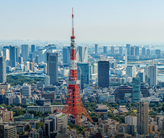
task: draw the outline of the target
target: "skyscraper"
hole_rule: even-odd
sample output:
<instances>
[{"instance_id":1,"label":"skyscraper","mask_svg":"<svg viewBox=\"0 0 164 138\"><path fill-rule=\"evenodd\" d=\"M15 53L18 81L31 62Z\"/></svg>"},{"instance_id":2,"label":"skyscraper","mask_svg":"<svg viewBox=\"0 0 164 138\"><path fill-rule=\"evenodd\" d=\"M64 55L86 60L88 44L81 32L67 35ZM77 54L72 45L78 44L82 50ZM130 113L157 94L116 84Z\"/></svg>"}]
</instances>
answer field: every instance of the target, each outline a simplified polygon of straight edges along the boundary
<instances>
[{"instance_id":1,"label":"skyscraper","mask_svg":"<svg viewBox=\"0 0 164 138\"><path fill-rule=\"evenodd\" d=\"M109 61L98 61L98 86L103 88L107 87L108 89L109 85L109 67L110 69Z\"/></svg>"},{"instance_id":2,"label":"skyscraper","mask_svg":"<svg viewBox=\"0 0 164 138\"><path fill-rule=\"evenodd\" d=\"M38 59L39 63L42 62L46 63L47 61L47 54L46 49L39 49L38 52Z\"/></svg>"},{"instance_id":3,"label":"skyscraper","mask_svg":"<svg viewBox=\"0 0 164 138\"><path fill-rule=\"evenodd\" d=\"M96 63L92 63L90 66L90 74L89 72L90 76L90 80L91 79L95 80L97 78L98 70L98 64Z\"/></svg>"},{"instance_id":4,"label":"skyscraper","mask_svg":"<svg viewBox=\"0 0 164 138\"><path fill-rule=\"evenodd\" d=\"M136 67L134 66L128 65L126 69L126 75L129 77L136 77Z\"/></svg>"},{"instance_id":5,"label":"skyscraper","mask_svg":"<svg viewBox=\"0 0 164 138\"><path fill-rule=\"evenodd\" d=\"M21 64L23 63L23 57L18 57L19 62L18 60L19 64Z\"/></svg>"},{"instance_id":6,"label":"skyscraper","mask_svg":"<svg viewBox=\"0 0 164 138\"><path fill-rule=\"evenodd\" d=\"M138 134L142 134L147 135L149 133L148 130L149 116L149 103L147 102L137 102L137 130Z\"/></svg>"},{"instance_id":7,"label":"skyscraper","mask_svg":"<svg viewBox=\"0 0 164 138\"><path fill-rule=\"evenodd\" d=\"M3 56L3 51L0 50L0 56Z\"/></svg>"},{"instance_id":8,"label":"skyscraper","mask_svg":"<svg viewBox=\"0 0 164 138\"><path fill-rule=\"evenodd\" d=\"M30 62L28 61L24 61L24 63L25 67L24 65L25 69L23 70L28 71L30 70Z\"/></svg>"},{"instance_id":9,"label":"skyscraper","mask_svg":"<svg viewBox=\"0 0 164 138\"><path fill-rule=\"evenodd\" d=\"M111 54L115 54L115 47L113 45L111 48Z\"/></svg>"},{"instance_id":10,"label":"skyscraper","mask_svg":"<svg viewBox=\"0 0 164 138\"><path fill-rule=\"evenodd\" d=\"M146 83L145 82L145 72L138 72L137 76L140 78L140 82Z\"/></svg>"},{"instance_id":11,"label":"skyscraper","mask_svg":"<svg viewBox=\"0 0 164 138\"><path fill-rule=\"evenodd\" d=\"M39 57L40 56L36 55L35 61L38 65L39 63Z\"/></svg>"},{"instance_id":12,"label":"skyscraper","mask_svg":"<svg viewBox=\"0 0 164 138\"><path fill-rule=\"evenodd\" d=\"M77 62L87 63L88 61L88 51L87 47L83 46L78 46L77 49L76 54L77 58Z\"/></svg>"},{"instance_id":13,"label":"skyscraper","mask_svg":"<svg viewBox=\"0 0 164 138\"><path fill-rule=\"evenodd\" d=\"M123 53L123 47L119 47L119 54L122 55Z\"/></svg>"},{"instance_id":14,"label":"skyscraper","mask_svg":"<svg viewBox=\"0 0 164 138\"><path fill-rule=\"evenodd\" d=\"M148 78L150 78L149 73L149 66L145 66L144 68L145 78L145 82L148 82L148 84L150 79Z\"/></svg>"},{"instance_id":15,"label":"skyscraper","mask_svg":"<svg viewBox=\"0 0 164 138\"><path fill-rule=\"evenodd\" d=\"M131 48L130 44L126 44L127 51L127 55L131 55Z\"/></svg>"},{"instance_id":16,"label":"skyscraper","mask_svg":"<svg viewBox=\"0 0 164 138\"><path fill-rule=\"evenodd\" d=\"M35 51L35 45L31 45L31 53Z\"/></svg>"},{"instance_id":17,"label":"skyscraper","mask_svg":"<svg viewBox=\"0 0 164 138\"><path fill-rule=\"evenodd\" d=\"M88 61L88 48L85 46L78 46L76 52L76 61L78 62L87 63ZM65 65L69 65L70 63L70 53L71 47L69 46L67 47L63 47L63 64Z\"/></svg>"},{"instance_id":18,"label":"skyscraper","mask_svg":"<svg viewBox=\"0 0 164 138\"><path fill-rule=\"evenodd\" d=\"M144 46L142 49L142 55L145 56L146 54L146 50Z\"/></svg>"},{"instance_id":19,"label":"skyscraper","mask_svg":"<svg viewBox=\"0 0 164 138\"><path fill-rule=\"evenodd\" d=\"M23 61L27 61L29 57L28 58L29 54L29 45L25 44L23 45L21 45L21 51L23 59Z\"/></svg>"},{"instance_id":20,"label":"skyscraper","mask_svg":"<svg viewBox=\"0 0 164 138\"><path fill-rule=\"evenodd\" d=\"M127 48L125 48L125 66L127 69L127 59L128 55L127 52Z\"/></svg>"},{"instance_id":21,"label":"skyscraper","mask_svg":"<svg viewBox=\"0 0 164 138\"><path fill-rule=\"evenodd\" d=\"M41 47L42 46L36 46L36 51L38 51Z\"/></svg>"},{"instance_id":22,"label":"skyscraper","mask_svg":"<svg viewBox=\"0 0 164 138\"><path fill-rule=\"evenodd\" d=\"M70 63L70 53L71 47L69 46L65 47L63 47L63 64L65 65L69 65Z\"/></svg>"},{"instance_id":23,"label":"skyscraper","mask_svg":"<svg viewBox=\"0 0 164 138\"><path fill-rule=\"evenodd\" d=\"M49 53L53 53L57 52L56 45L54 44L48 44L47 49L48 54Z\"/></svg>"},{"instance_id":24,"label":"skyscraper","mask_svg":"<svg viewBox=\"0 0 164 138\"><path fill-rule=\"evenodd\" d=\"M148 74L149 78L149 86L156 86L157 84L157 67L155 66L149 66L149 76Z\"/></svg>"},{"instance_id":25,"label":"skyscraper","mask_svg":"<svg viewBox=\"0 0 164 138\"><path fill-rule=\"evenodd\" d=\"M103 53L106 54L107 54L107 46L104 46L103 49Z\"/></svg>"},{"instance_id":26,"label":"skyscraper","mask_svg":"<svg viewBox=\"0 0 164 138\"><path fill-rule=\"evenodd\" d=\"M147 56L150 56L150 49L147 49Z\"/></svg>"},{"instance_id":27,"label":"skyscraper","mask_svg":"<svg viewBox=\"0 0 164 138\"><path fill-rule=\"evenodd\" d=\"M134 103L138 103L136 102L140 101L140 78L138 77L134 77L132 83L133 87L132 92L132 102Z\"/></svg>"},{"instance_id":28,"label":"skyscraper","mask_svg":"<svg viewBox=\"0 0 164 138\"><path fill-rule=\"evenodd\" d=\"M135 47L133 45L131 48L131 55L135 55Z\"/></svg>"},{"instance_id":29,"label":"skyscraper","mask_svg":"<svg viewBox=\"0 0 164 138\"><path fill-rule=\"evenodd\" d=\"M47 73L50 77L50 84L55 85L58 83L58 53L56 52L54 53L47 53Z\"/></svg>"},{"instance_id":30,"label":"skyscraper","mask_svg":"<svg viewBox=\"0 0 164 138\"><path fill-rule=\"evenodd\" d=\"M6 61L5 57L1 56L0 59L0 83L5 83L6 81Z\"/></svg>"},{"instance_id":31,"label":"skyscraper","mask_svg":"<svg viewBox=\"0 0 164 138\"><path fill-rule=\"evenodd\" d=\"M90 79L89 74L89 63L77 63L78 71L78 80L82 81L81 82L81 89L85 88L84 87L84 84L89 84L89 77Z\"/></svg>"},{"instance_id":32,"label":"skyscraper","mask_svg":"<svg viewBox=\"0 0 164 138\"><path fill-rule=\"evenodd\" d=\"M16 65L16 47L15 46L11 46L9 47L10 53L10 59L11 67L15 67Z\"/></svg>"},{"instance_id":33,"label":"skyscraper","mask_svg":"<svg viewBox=\"0 0 164 138\"><path fill-rule=\"evenodd\" d=\"M144 69L145 76L146 74L149 78L149 66L145 66Z\"/></svg>"},{"instance_id":34,"label":"skyscraper","mask_svg":"<svg viewBox=\"0 0 164 138\"><path fill-rule=\"evenodd\" d=\"M137 46L135 46L135 56L139 56L139 47Z\"/></svg>"},{"instance_id":35,"label":"skyscraper","mask_svg":"<svg viewBox=\"0 0 164 138\"><path fill-rule=\"evenodd\" d=\"M20 52L20 48L18 47L16 47L16 62L19 62Z\"/></svg>"},{"instance_id":36,"label":"skyscraper","mask_svg":"<svg viewBox=\"0 0 164 138\"><path fill-rule=\"evenodd\" d=\"M5 60L10 60L10 58L9 49L4 47L3 48L3 56L7 59Z\"/></svg>"},{"instance_id":37,"label":"skyscraper","mask_svg":"<svg viewBox=\"0 0 164 138\"><path fill-rule=\"evenodd\" d=\"M97 56L98 52L98 44L95 44L95 53Z\"/></svg>"},{"instance_id":38,"label":"skyscraper","mask_svg":"<svg viewBox=\"0 0 164 138\"><path fill-rule=\"evenodd\" d=\"M161 50L160 49L156 49L155 52L157 56L157 58L160 58L161 56Z\"/></svg>"},{"instance_id":39,"label":"skyscraper","mask_svg":"<svg viewBox=\"0 0 164 138\"><path fill-rule=\"evenodd\" d=\"M29 56L29 61L32 62L32 53L30 53Z\"/></svg>"}]
</instances>

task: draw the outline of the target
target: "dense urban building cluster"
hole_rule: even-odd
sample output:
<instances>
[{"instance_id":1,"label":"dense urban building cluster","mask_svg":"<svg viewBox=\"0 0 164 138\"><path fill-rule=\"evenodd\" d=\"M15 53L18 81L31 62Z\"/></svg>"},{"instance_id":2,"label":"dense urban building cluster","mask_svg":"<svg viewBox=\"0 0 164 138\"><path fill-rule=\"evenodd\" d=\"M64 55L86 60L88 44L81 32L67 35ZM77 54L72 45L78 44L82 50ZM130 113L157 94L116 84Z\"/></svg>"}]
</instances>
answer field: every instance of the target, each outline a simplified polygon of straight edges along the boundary
<instances>
[{"instance_id":1,"label":"dense urban building cluster","mask_svg":"<svg viewBox=\"0 0 164 138\"><path fill-rule=\"evenodd\" d=\"M32 138L58 138L62 137L69 138L91 138L128 137L126 138L134 137L138 138L145 137L164 137L164 106L163 102L164 98L164 83L161 78L163 74L163 53L157 49L151 50L151 46L131 46L129 43L124 46L100 46L95 43L95 48L92 46L77 46L76 57L77 55L77 70L81 99L88 113L94 122L89 121L86 116L81 116L81 126L76 126L74 116L69 115L62 113L62 109L68 105L64 105L67 97L68 89L70 58L70 46L65 46L50 44L43 47L39 46L25 44L20 46L3 46L1 51L0 64L0 137L11 138L9 137ZM16 84L11 82L12 79L20 83ZM37 81L31 81L35 79Z\"/></svg>"},{"instance_id":2,"label":"dense urban building cluster","mask_svg":"<svg viewBox=\"0 0 164 138\"><path fill-rule=\"evenodd\" d=\"M163 34L164 36L163 18L161 18L164 13L164 1L160 0L142 0L92 1L87 0L79 1L58 1L52 0L48 1L40 0L14 0L10 2L6 0L0 2L1 21L0 24L0 138L164 138L164 51L163 47L164 43ZM70 19L68 10L71 5L77 10L77 16L74 27L74 10L72 6L72 14ZM72 18L71 22L67 21ZM67 36L71 33L70 38ZM70 29L70 22L72 26Z\"/></svg>"}]
</instances>

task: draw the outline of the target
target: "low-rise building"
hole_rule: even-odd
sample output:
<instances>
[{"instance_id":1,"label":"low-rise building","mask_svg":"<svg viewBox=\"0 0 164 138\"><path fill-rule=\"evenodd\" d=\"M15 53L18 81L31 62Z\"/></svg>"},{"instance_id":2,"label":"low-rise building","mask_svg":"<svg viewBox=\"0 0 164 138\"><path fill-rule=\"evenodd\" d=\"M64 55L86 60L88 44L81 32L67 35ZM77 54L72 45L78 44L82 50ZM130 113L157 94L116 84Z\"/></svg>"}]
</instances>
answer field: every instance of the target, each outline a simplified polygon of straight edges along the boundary
<instances>
[{"instance_id":1,"label":"low-rise building","mask_svg":"<svg viewBox=\"0 0 164 138\"><path fill-rule=\"evenodd\" d=\"M128 112L128 111L125 105L120 105L119 107L119 111L120 113L124 113Z\"/></svg>"},{"instance_id":2,"label":"low-rise building","mask_svg":"<svg viewBox=\"0 0 164 138\"><path fill-rule=\"evenodd\" d=\"M100 113L107 112L108 112L108 109L107 105L99 104L97 104L96 107L95 111Z\"/></svg>"},{"instance_id":3,"label":"low-rise building","mask_svg":"<svg viewBox=\"0 0 164 138\"><path fill-rule=\"evenodd\" d=\"M8 91L9 87L10 89L10 84L6 83L0 83L0 89L5 89L3 90Z\"/></svg>"},{"instance_id":4,"label":"low-rise building","mask_svg":"<svg viewBox=\"0 0 164 138\"><path fill-rule=\"evenodd\" d=\"M0 108L0 116L3 120L3 122L8 122L9 120L13 120L13 111L9 111L5 108Z\"/></svg>"},{"instance_id":5,"label":"low-rise building","mask_svg":"<svg viewBox=\"0 0 164 138\"><path fill-rule=\"evenodd\" d=\"M56 110L57 109L58 110L62 110L64 106L65 105L45 105L41 106L28 106L27 109L29 111L34 111L39 112L39 111L43 113L48 112L49 112L53 113L55 109Z\"/></svg>"},{"instance_id":6,"label":"low-rise building","mask_svg":"<svg viewBox=\"0 0 164 138\"><path fill-rule=\"evenodd\" d=\"M42 98L49 99L50 99L52 103L54 99L55 101L55 94L56 96L55 92L48 92L40 94L42 95Z\"/></svg>"}]
</instances>

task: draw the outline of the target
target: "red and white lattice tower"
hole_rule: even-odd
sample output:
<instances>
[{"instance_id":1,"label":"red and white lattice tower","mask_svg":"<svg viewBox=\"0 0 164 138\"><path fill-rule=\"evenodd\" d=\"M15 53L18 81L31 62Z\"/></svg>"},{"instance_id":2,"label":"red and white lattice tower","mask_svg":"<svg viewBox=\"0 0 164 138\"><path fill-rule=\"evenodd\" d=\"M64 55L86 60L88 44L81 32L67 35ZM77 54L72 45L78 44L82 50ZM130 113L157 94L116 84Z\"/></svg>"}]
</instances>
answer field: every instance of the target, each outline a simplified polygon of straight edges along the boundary
<instances>
[{"instance_id":1,"label":"red and white lattice tower","mask_svg":"<svg viewBox=\"0 0 164 138\"><path fill-rule=\"evenodd\" d=\"M68 89L67 96L64 108L63 107L62 112L69 115L73 115L75 119L75 124L81 126L81 116L82 114L86 116L91 122L93 122L91 118L87 112L87 110L85 109L81 100L79 89L79 83L77 71L76 54L75 36L74 35L74 20L73 7L72 9L72 28L71 45L71 50L70 61L71 59L70 70L69 76Z\"/></svg>"}]
</instances>

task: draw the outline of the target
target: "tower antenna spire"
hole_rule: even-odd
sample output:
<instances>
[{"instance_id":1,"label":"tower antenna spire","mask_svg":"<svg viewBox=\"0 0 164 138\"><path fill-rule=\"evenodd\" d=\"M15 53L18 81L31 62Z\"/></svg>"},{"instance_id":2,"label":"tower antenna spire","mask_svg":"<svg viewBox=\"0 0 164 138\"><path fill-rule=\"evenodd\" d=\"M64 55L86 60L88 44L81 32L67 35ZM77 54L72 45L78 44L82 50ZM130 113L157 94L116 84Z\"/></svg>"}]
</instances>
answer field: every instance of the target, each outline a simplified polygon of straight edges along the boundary
<instances>
[{"instance_id":1,"label":"tower antenna spire","mask_svg":"<svg viewBox=\"0 0 164 138\"><path fill-rule=\"evenodd\" d=\"M74 36L74 17L73 10L73 6L72 8L72 36Z\"/></svg>"}]
</instances>

